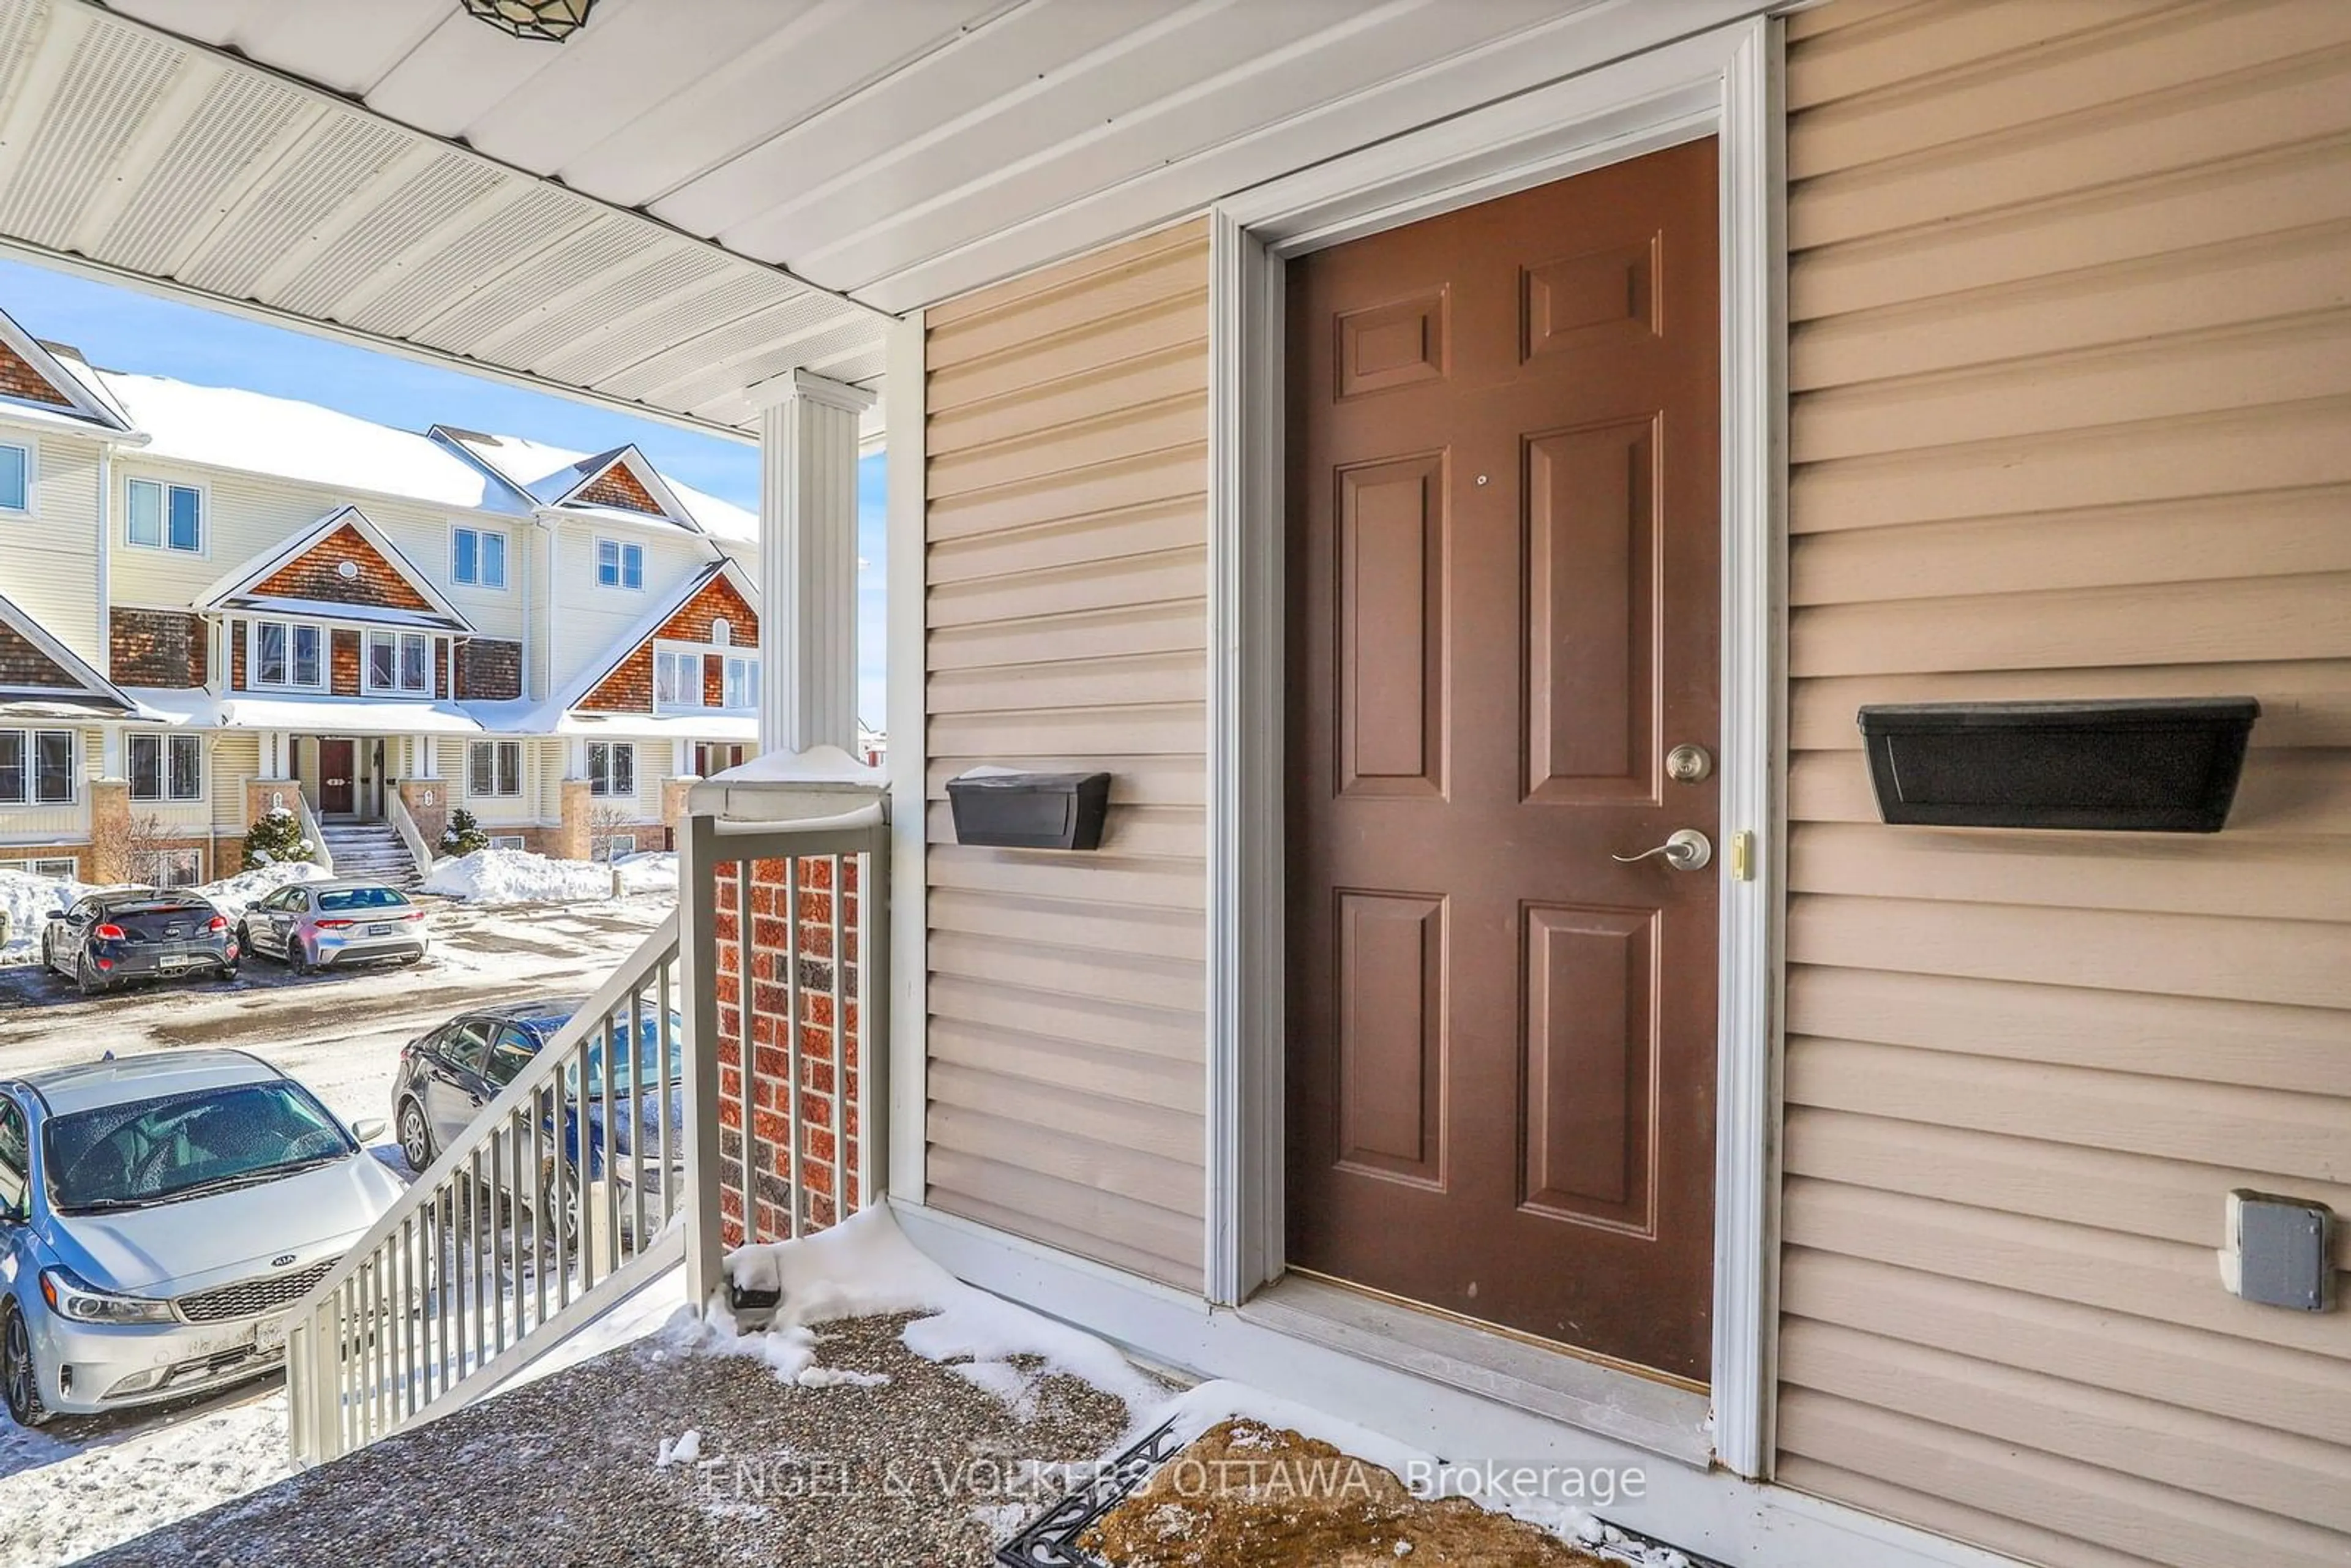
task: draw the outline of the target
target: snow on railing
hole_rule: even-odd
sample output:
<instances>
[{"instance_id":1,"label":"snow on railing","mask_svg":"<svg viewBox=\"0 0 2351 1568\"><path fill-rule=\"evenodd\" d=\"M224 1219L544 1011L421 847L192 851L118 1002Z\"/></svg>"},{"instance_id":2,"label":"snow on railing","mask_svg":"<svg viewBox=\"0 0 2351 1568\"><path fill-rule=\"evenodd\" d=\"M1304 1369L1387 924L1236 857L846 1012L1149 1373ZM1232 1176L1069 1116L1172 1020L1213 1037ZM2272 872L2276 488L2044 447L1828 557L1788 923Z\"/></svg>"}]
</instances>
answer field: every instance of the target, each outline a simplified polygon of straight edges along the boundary
<instances>
[{"instance_id":1,"label":"snow on railing","mask_svg":"<svg viewBox=\"0 0 2351 1568\"><path fill-rule=\"evenodd\" d=\"M294 790L300 830L303 838L310 846L309 860L330 876L334 871L332 856L328 847L321 825L313 810L305 791L298 785Z\"/></svg>"},{"instance_id":2,"label":"snow on railing","mask_svg":"<svg viewBox=\"0 0 2351 1568\"><path fill-rule=\"evenodd\" d=\"M297 1463L317 1464L472 1403L673 1265L685 1261L689 1301L706 1301L719 1286L722 1248L818 1228L876 1198L882 1157L872 1109L887 1103L878 1059L861 1063L861 1040L880 1040L881 966L886 954L887 831L877 811L820 821L740 828L692 818L681 858L680 906L448 1145L287 1319L290 1449Z\"/></svg>"}]
</instances>

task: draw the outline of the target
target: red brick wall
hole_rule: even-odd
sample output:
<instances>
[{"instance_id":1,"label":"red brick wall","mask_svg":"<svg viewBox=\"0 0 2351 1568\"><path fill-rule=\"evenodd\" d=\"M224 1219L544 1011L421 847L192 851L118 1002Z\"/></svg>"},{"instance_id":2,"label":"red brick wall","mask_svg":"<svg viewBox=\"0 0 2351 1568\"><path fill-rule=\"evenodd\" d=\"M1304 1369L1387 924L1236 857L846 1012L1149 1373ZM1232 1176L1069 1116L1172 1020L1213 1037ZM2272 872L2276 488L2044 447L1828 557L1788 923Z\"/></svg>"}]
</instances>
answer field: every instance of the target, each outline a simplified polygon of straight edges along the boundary
<instances>
[{"instance_id":1,"label":"red brick wall","mask_svg":"<svg viewBox=\"0 0 2351 1568\"><path fill-rule=\"evenodd\" d=\"M207 679L208 637L201 617L178 612L116 609L110 612L110 674L117 683L136 686L192 688L204 686Z\"/></svg>"},{"instance_id":2,"label":"red brick wall","mask_svg":"<svg viewBox=\"0 0 2351 1568\"><path fill-rule=\"evenodd\" d=\"M648 713L653 709L653 641L709 642L714 620L727 619L733 645L756 653L758 635L757 614L729 580L722 576L709 582L578 704L581 708L600 711ZM716 706L723 697L723 665L714 660L705 662L705 701Z\"/></svg>"},{"instance_id":3,"label":"red brick wall","mask_svg":"<svg viewBox=\"0 0 2351 1568\"><path fill-rule=\"evenodd\" d=\"M624 464L616 464L571 498L601 506L665 517L664 509Z\"/></svg>"},{"instance_id":4,"label":"red brick wall","mask_svg":"<svg viewBox=\"0 0 2351 1568\"><path fill-rule=\"evenodd\" d=\"M359 631L333 630L331 633L329 681L330 693L340 697L362 695L361 675L362 635Z\"/></svg>"},{"instance_id":5,"label":"red brick wall","mask_svg":"<svg viewBox=\"0 0 2351 1568\"><path fill-rule=\"evenodd\" d=\"M20 355L5 344L0 344L0 393L62 407L72 407L71 401L48 382Z\"/></svg>"},{"instance_id":6,"label":"red brick wall","mask_svg":"<svg viewBox=\"0 0 2351 1568\"><path fill-rule=\"evenodd\" d=\"M0 687L21 687L48 689L78 689L80 683L13 627L0 624Z\"/></svg>"},{"instance_id":7,"label":"red brick wall","mask_svg":"<svg viewBox=\"0 0 2351 1568\"><path fill-rule=\"evenodd\" d=\"M349 523L339 528L251 591L259 595L426 611L434 607ZM338 570L344 561L355 562L359 570L356 578L345 579Z\"/></svg>"},{"instance_id":8,"label":"red brick wall","mask_svg":"<svg viewBox=\"0 0 2351 1568\"><path fill-rule=\"evenodd\" d=\"M719 1019L721 1193L726 1246L789 1239L793 1195L789 1131L792 1030L799 1040L799 1188L805 1228L823 1228L855 1207L861 1131L857 1107L862 1030L856 1007L858 893L856 859L841 860L842 887L835 892L831 859L800 859L797 908L792 906L786 861L754 862L750 884L748 999L752 1046L747 1103L742 1048L745 998L743 911L738 908L736 864L720 864L715 893L719 960L716 986ZM835 897L840 897L844 952L840 956L843 1019L835 1020L831 995L834 967L831 925ZM833 1176L836 1138L846 1134L840 1150L847 1190L836 1197ZM836 1083L833 1038L841 1030L841 1070ZM750 1180L745 1177L747 1109Z\"/></svg>"}]
</instances>

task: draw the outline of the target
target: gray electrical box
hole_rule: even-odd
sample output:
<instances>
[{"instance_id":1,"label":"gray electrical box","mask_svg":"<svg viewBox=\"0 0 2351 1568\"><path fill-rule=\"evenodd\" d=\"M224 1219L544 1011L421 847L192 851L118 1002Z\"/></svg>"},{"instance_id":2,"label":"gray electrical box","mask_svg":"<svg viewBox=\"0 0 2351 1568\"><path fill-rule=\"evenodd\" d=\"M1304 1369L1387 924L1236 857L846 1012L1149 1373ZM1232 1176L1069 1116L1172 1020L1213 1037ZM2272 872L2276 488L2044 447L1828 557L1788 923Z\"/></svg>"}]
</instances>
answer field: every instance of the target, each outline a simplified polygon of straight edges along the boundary
<instances>
[{"instance_id":1,"label":"gray electrical box","mask_svg":"<svg viewBox=\"0 0 2351 1568\"><path fill-rule=\"evenodd\" d=\"M2333 1308L2333 1212L2327 1206L2314 1201L2239 1189L2228 1194L2227 1244L2220 1256L2222 1279L2231 1292L2250 1302L2312 1312L2325 1312Z\"/></svg>"}]
</instances>

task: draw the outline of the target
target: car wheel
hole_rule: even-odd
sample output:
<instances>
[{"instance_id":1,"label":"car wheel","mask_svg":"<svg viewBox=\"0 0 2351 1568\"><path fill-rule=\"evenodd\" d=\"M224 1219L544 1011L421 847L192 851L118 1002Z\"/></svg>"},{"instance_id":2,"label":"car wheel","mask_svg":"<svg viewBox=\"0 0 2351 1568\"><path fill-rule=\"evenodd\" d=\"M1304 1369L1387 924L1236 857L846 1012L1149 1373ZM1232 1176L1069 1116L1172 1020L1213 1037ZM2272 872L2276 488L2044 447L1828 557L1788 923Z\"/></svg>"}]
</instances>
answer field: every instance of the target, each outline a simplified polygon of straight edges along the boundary
<instances>
[{"instance_id":1,"label":"car wheel","mask_svg":"<svg viewBox=\"0 0 2351 1568\"><path fill-rule=\"evenodd\" d=\"M220 967L216 972L218 979L225 983L234 983L239 977L239 966L235 964L227 964Z\"/></svg>"},{"instance_id":2,"label":"car wheel","mask_svg":"<svg viewBox=\"0 0 2351 1568\"><path fill-rule=\"evenodd\" d=\"M533 1225L542 1247L558 1245L568 1256L578 1257L582 1237L581 1187L576 1166L567 1166L562 1172L559 1193L557 1173L551 1165L543 1167ZM549 1222L543 1228L538 1222L538 1215L547 1215Z\"/></svg>"},{"instance_id":3,"label":"car wheel","mask_svg":"<svg viewBox=\"0 0 2351 1568\"><path fill-rule=\"evenodd\" d=\"M98 979L89 966L88 955L84 953L78 958L75 979L81 995L87 998L101 995L105 988L104 983Z\"/></svg>"},{"instance_id":4,"label":"car wheel","mask_svg":"<svg viewBox=\"0 0 2351 1568\"><path fill-rule=\"evenodd\" d=\"M249 955L256 951L252 937L251 931L247 924L241 920L235 929L235 936L240 953Z\"/></svg>"},{"instance_id":5,"label":"car wheel","mask_svg":"<svg viewBox=\"0 0 2351 1568\"><path fill-rule=\"evenodd\" d=\"M314 969L306 944L298 940L288 942L286 947L286 960L290 969L297 975L309 975Z\"/></svg>"},{"instance_id":6,"label":"car wheel","mask_svg":"<svg viewBox=\"0 0 2351 1568\"><path fill-rule=\"evenodd\" d=\"M399 1117L399 1142L403 1156L413 1170L420 1174L429 1167L434 1156L432 1136L421 1106L416 1101L410 1100L403 1103Z\"/></svg>"},{"instance_id":7,"label":"car wheel","mask_svg":"<svg viewBox=\"0 0 2351 1568\"><path fill-rule=\"evenodd\" d=\"M0 1385L10 1416L20 1427L31 1428L46 1424L53 1416L42 1398L39 1375L29 1341L29 1333L21 1311L11 1304L5 1313L5 1327L0 1327Z\"/></svg>"},{"instance_id":8,"label":"car wheel","mask_svg":"<svg viewBox=\"0 0 2351 1568\"><path fill-rule=\"evenodd\" d=\"M41 967L44 972L54 974L57 970L51 933L45 929L41 940Z\"/></svg>"}]
</instances>

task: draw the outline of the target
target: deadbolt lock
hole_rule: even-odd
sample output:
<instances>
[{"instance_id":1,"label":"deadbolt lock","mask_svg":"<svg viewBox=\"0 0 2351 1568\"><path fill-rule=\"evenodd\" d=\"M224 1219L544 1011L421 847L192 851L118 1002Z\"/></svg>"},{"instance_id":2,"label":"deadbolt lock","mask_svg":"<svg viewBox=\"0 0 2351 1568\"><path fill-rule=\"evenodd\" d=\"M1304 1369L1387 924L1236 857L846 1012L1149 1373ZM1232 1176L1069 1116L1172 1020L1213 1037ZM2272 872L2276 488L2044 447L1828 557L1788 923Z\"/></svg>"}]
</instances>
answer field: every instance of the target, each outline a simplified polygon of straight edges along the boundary
<instances>
[{"instance_id":1,"label":"deadbolt lock","mask_svg":"<svg viewBox=\"0 0 2351 1568\"><path fill-rule=\"evenodd\" d=\"M1667 774L1674 781L1683 783L1698 783L1708 778L1712 772L1713 759L1709 751L1702 746L1686 743L1673 747L1667 756L1666 764Z\"/></svg>"}]
</instances>

